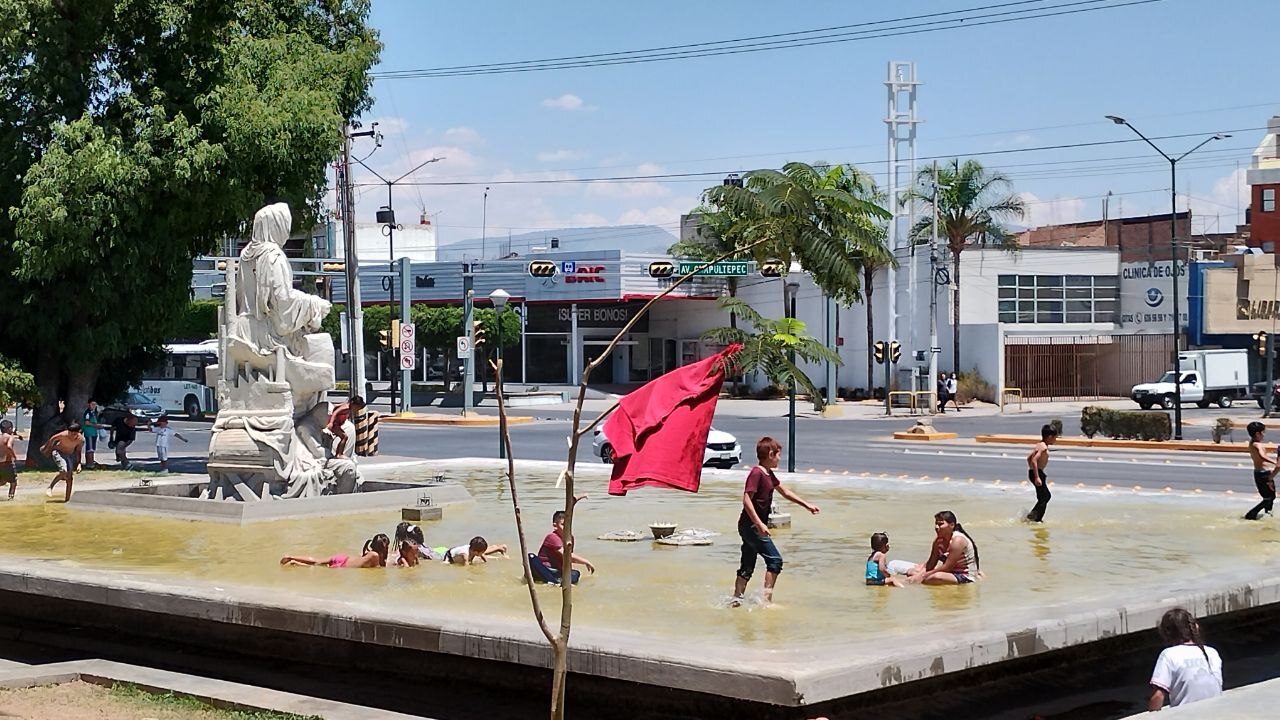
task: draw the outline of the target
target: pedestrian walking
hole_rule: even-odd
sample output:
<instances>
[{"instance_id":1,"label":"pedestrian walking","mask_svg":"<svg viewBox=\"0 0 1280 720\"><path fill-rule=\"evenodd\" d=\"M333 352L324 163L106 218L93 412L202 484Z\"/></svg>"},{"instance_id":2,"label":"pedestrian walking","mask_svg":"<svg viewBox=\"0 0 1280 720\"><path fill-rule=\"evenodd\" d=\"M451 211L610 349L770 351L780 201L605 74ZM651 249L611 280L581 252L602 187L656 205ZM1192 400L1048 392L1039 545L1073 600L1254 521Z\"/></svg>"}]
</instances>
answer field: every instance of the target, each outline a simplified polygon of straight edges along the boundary
<instances>
[{"instance_id":1,"label":"pedestrian walking","mask_svg":"<svg viewBox=\"0 0 1280 720\"><path fill-rule=\"evenodd\" d=\"M945 413L945 407L948 400L948 385L945 373L940 373L936 381L936 389L938 412Z\"/></svg>"},{"instance_id":2,"label":"pedestrian walking","mask_svg":"<svg viewBox=\"0 0 1280 720\"><path fill-rule=\"evenodd\" d=\"M1276 495L1275 488L1275 480L1278 464L1266 458L1262 444L1266 427L1262 422L1254 421L1249 423L1246 429L1250 437L1249 449L1253 465L1253 479L1258 492L1263 500L1245 514L1244 518L1248 520L1257 520L1262 512L1271 513Z\"/></svg>"},{"instance_id":3,"label":"pedestrian walking","mask_svg":"<svg viewBox=\"0 0 1280 720\"><path fill-rule=\"evenodd\" d=\"M119 418L111 425L111 437L109 441L109 446L114 449L116 459L121 469L129 469L127 454L128 447L136 440L137 428L137 418L130 413Z\"/></svg>"},{"instance_id":4,"label":"pedestrian walking","mask_svg":"<svg viewBox=\"0 0 1280 720\"><path fill-rule=\"evenodd\" d=\"M742 509L738 523L738 531L742 541L740 566L737 573L731 606L736 607L740 605L748 583L753 574L759 557L765 559L764 602L771 603L775 584L783 566L783 560L771 538L768 525L774 491L813 514L819 513L819 507L808 502L781 484L773 470L778 467L782 445L771 437L762 437L756 445L758 465L752 468L747 478L742 498Z\"/></svg>"},{"instance_id":5,"label":"pedestrian walking","mask_svg":"<svg viewBox=\"0 0 1280 720\"><path fill-rule=\"evenodd\" d=\"M157 436L155 445L157 456L160 462L160 470L168 472L168 462L171 439L175 437L185 443L189 441L169 426L169 420L167 416L162 416L151 426L150 431Z\"/></svg>"},{"instance_id":6,"label":"pedestrian walking","mask_svg":"<svg viewBox=\"0 0 1280 720\"><path fill-rule=\"evenodd\" d=\"M109 426L102 424L99 418L100 410L95 400L90 399L82 415L80 424L85 443L84 448L85 466L89 468L96 467L95 453L100 430L109 428Z\"/></svg>"},{"instance_id":7,"label":"pedestrian walking","mask_svg":"<svg viewBox=\"0 0 1280 720\"><path fill-rule=\"evenodd\" d=\"M958 375L954 371L946 381L946 387L948 399L954 404L956 412L960 412L960 407L958 403Z\"/></svg>"},{"instance_id":8,"label":"pedestrian walking","mask_svg":"<svg viewBox=\"0 0 1280 720\"><path fill-rule=\"evenodd\" d=\"M1049 460L1049 446L1055 444L1057 437L1057 433L1052 425L1047 424L1042 427L1041 433L1042 439L1027 457L1028 469L1028 478L1035 487L1037 501L1032 510L1027 516L1028 520L1034 522L1042 522L1048 503L1051 498L1045 469Z\"/></svg>"}]
</instances>

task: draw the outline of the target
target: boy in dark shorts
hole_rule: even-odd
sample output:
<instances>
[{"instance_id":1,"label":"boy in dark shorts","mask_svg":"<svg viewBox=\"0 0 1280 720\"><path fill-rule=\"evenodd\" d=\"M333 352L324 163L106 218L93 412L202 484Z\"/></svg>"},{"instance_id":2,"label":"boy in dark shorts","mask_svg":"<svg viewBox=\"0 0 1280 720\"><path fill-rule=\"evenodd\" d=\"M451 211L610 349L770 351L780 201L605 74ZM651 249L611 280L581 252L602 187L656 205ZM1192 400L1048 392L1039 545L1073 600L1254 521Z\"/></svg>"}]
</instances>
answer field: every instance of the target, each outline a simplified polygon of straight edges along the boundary
<instances>
[{"instance_id":1,"label":"boy in dark shorts","mask_svg":"<svg viewBox=\"0 0 1280 720\"><path fill-rule=\"evenodd\" d=\"M1049 460L1049 453L1048 446L1056 443L1057 433L1051 425L1045 424L1041 430L1042 439L1027 457L1028 469L1028 478L1035 488L1037 501L1026 519L1032 522L1042 522L1051 496L1047 483L1045 468Z\"/></svg>"},{"instance_id":2,"label":"boy in dark shorts","mask_svg":"<svg viewBox=\"0 0 1280 720\"><path fill-rule=\"evenodd\" d=\"M64 502L69 502L72 493L74 473L81 470L81 454L84 444L84 438L79 424L72 422L67 429L52 436L41 448L41 452L51 458L59 470L46 492L46 496L52 497L54 488L58 482L66 482Z\"/></svg>"},{"instance_id":3,"label":"boy in dark shorts","mask_svg":"<svg viewBox=\"0 0 1280 720\"><path fill-rule=\"evenodd\" d=\"M1249 449L1253 465L1253 478L1257 489L1263 500L1252 508L1243 518L1250 520L1257 520L1262 512L1271 513L1276 495L1275 490L1275 476L1277 472L1277 465L1266 458L1262 447L1265 426L1262 422L1252 421L1246 428L1250 438Z\"/></svg>"},{"instance_id":4,"label":"boy in dark shorts","mask_svg":"<svg viewBox=\"0 0 1280 720\"><path fill-rule=\"evenodd\" d=\"M764 557L766 568L763 597L766 603L771 603L776 580L782 569L783 559L771 539L768 524L774 490L785 498L814 514L819 512L818 506L809 503L781 484L773 471L779 464L781 444L770 437L762 437L756 445L758 465L751 470L746 481L742 498L742 510L738 523L738 531L742 540L741 561L737 574L731 606L736 607L740 605L748 583L754 572L758 557Z\"/></svg>"},{"instance_id":5,"label":"boy in dark shorts","mask_svg":"<svg viewBox=\"0 0 1280 720\"><path fill-rule=\"evenodd\" d=\"M17 463L17 457L14 445L17 440L22 439L17 434L13 423L7 419L0 422L0 485L9 484L7 499L11 500L15 497L17 477L16 473Z\"/></svg>"}]
</instances>

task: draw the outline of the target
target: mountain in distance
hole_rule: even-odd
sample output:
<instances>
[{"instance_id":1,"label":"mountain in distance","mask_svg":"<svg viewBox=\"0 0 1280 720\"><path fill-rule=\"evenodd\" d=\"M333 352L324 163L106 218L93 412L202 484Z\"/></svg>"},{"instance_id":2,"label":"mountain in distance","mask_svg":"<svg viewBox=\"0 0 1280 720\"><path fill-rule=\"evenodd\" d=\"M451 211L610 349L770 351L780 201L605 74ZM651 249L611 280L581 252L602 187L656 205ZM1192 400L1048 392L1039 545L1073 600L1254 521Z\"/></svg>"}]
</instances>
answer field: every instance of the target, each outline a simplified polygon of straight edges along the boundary
<instances>
[{"instance_id":1,"label":"mountain in distance","mask_svg":"<svg viewBox=\"0 0 1280 720\"><path fill-rule=\"evenodd\" d=\"M437 252L437 261L458 261L472 259L496 259L516 254L522 258L536 251L551 251L553 238L558 240L558 251L579 251L619 249L630 253L651 254L665 254L667 249L679 239L670 232L660 227L651 225L618 225L611 226L551 229L510 235L490 236L483 240L479 237L439 244Z\"/></svg>"}]
</instances>

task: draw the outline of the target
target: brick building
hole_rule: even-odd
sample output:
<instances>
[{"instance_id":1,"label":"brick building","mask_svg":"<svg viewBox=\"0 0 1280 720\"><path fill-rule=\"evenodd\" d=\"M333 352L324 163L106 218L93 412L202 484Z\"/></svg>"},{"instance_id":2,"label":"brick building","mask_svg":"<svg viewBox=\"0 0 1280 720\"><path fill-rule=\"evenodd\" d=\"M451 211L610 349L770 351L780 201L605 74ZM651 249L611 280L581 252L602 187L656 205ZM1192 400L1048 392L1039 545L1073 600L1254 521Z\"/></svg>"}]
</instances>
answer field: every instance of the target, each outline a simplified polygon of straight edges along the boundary
<instances>
[{"instance_id":1,"label":"brick building","mask_svg":"<svg viewBox=\"0 0 1280 720\"><path fill-rule=\"evenodd\" d=\"M1251 199L1249 214L1250 233L1248 244L1252 247L1261 247L1265 253L1274 253L1280 239L1280 210L1277 206L1277 195L1280 191L1280 116L1273 116L1268 123L1268 132L1254 152L1250 169L1246 172L1246 181L1250 185Z\"/></svg>"},{"instance_id":2,"label":"brick building","mask_svg":"<svg viewBox=\"0 0 1280 720\"><path fill-rule=\"evenodd\" d=\"M1025 247L1072 247L1115 248L1121 251L1121 262L1166 261L1171 260L1170 224L1169 213L1162 214L1098 220L1047 226L1027 230L1016 235L1019 245ZM1176 215L1177 235L1183 239L1191 236L1191 212L1181 212Z\"/></svg>"}]
</instances>

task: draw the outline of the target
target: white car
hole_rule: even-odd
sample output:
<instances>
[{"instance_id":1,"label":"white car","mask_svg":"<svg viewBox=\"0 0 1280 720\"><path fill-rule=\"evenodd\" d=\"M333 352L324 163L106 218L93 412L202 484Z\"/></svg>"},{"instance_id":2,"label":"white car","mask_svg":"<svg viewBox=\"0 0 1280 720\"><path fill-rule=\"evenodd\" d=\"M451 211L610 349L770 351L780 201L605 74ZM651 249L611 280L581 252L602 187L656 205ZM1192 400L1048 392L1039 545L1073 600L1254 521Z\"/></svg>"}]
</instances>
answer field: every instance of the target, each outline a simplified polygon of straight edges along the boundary
<instances>
[{"instance_id":1,"label":"white car","mask_svg":"<svg viewBox=\"0 0 1280 720\"><path fill-rule=\"evenodd\" d=\"M717 430L713 427L709 432L706 446L704 450L704 466L718 467L724 469L728 469L741 462L741 447L735 437L729 433ZM601 428L594 429L593 452L606 464L613 464L614 450Z\"/></svg>"}]
</instances>

